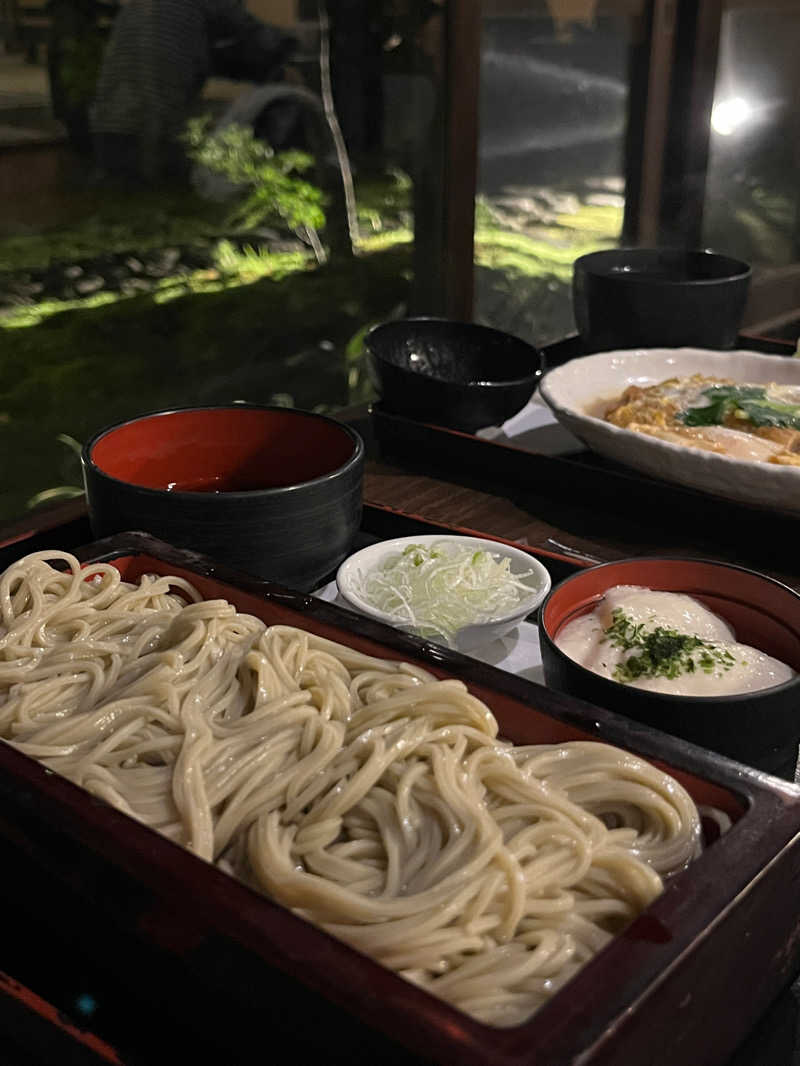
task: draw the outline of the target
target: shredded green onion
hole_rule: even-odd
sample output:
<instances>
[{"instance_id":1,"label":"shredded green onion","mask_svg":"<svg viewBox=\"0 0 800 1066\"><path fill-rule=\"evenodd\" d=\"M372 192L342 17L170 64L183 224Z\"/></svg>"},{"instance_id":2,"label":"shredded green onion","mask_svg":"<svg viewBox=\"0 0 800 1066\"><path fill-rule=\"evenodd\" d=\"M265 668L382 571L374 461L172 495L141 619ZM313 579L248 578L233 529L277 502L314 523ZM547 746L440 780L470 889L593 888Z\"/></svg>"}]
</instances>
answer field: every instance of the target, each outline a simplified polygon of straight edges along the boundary
<instances>
[{"instance_id":1,"label":"shredded green onion","mask_svg":"<svg viewBox=\"0 0 800 1066\"><path fill-rule=\"evenodd\" d=\"M430 545L410 544L402 552L391 555L377 568L357 576L357 592L367 603L390 616L393 623L419 636L435 638L450 644L458 630L468 625L488 622L502 617L512 611L536 591L536 586L525 581L535 573L533 569L515 574L511 572L511 559L507 556L485 550L476 550L453 541L441 540Z\"/></svg>"}]
</instances>

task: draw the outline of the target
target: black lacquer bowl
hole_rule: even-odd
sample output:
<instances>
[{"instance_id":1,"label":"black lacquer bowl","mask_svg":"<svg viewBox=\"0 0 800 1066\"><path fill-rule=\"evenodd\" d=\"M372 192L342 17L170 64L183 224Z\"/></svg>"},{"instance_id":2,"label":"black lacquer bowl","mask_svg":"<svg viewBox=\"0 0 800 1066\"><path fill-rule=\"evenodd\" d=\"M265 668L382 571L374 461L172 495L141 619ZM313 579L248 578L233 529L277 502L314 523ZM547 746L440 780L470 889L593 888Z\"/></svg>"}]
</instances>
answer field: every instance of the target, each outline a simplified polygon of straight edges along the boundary
<instances>
[{"instance_id":1,"label":"black lacquer bowl","mask_svg":"<svg viewBox=\"0 0 800 1066\"><path fill-rule=\"evenodd\" d=\"M568 577L552 590L540 610L539 625L544 677L550 687L591 702L764 771L794 781L800 735L800 674L783 684L753 692L715 697L684 697L648 691L603 677L574 661L554 644L562 628L570 621L592 610L606 591L621 584L692 595L733 627L738 641L759 649L800 671L800 596L785 585L754 571L714 561L672 558L636 558L594 566Z\"/></svg>"},{"instance_id":2,"label":"black lacquer bowl","mask_svg":"<svg viewBox=\"0 0 800 1066\"><path fill-rule=\"evenodd\" d=\"M173 544L204 553L244 571L306 591L316 587L348 555L361 518L364 446L354 429L325 416L292 409L236 404L229 406L178 409L150 414L103 430L86 444L82 456L89 513L93 534L100 537L132 529L151 533Z\"/></svg>"},{"instance_id":3,"label":"black lacquer bowl","mask_svg":"<svg viewBox=\"0 0 800 1066\"><path fill-rule=\"evenodd\" d=\"M751 279L751 267L743 261L708 251L634 248L604 250L578 257L573 266L573 297L576 326L589 352L644 347L677 347L686 346L715 349L733 349L736 343Z\"/></svg>"},{"instance_id":4,"label":"black lacquer bowl","mask_svg":"<svg viewBox=\"0 0 800 1066\"><path fill-rule=\"evenodd\" d=\"M471 433L482 427L501 424L524 407L534 392L542 370L542 359L538 350L518 337L477 324L432 318L409 318L384 323L373 328L367 335L365 343L370 369L385 410L421 421L430 422Z\"/></svg>"}]
</instances>

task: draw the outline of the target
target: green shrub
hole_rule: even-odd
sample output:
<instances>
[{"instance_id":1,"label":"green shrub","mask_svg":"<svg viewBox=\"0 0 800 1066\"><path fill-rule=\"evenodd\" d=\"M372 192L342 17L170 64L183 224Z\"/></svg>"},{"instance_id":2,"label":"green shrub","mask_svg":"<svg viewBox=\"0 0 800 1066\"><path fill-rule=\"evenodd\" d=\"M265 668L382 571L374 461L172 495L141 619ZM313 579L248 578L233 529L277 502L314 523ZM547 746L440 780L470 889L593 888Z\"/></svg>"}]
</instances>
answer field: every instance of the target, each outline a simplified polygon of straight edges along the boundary
<instances>
[{"instance_id":1,"label":"green shrub","mask_svg":"<svg viewBox=\"0 0 800 1066\"><path fill-rule=\"evenodd\" d=\"M212 131L210 116L189 120L184 140L190 158L199 165L226 178L233 184L243 189L244 199L236 205L229 222L238 229L250 229L265 223L281 223L293 230L303 226L319 230L325 223L323 191L301 177L313 164L313 158L306 153L294 150L276 154L269 145L256 138L249 127L234 124Z\"/></svg>"}]
</instances>

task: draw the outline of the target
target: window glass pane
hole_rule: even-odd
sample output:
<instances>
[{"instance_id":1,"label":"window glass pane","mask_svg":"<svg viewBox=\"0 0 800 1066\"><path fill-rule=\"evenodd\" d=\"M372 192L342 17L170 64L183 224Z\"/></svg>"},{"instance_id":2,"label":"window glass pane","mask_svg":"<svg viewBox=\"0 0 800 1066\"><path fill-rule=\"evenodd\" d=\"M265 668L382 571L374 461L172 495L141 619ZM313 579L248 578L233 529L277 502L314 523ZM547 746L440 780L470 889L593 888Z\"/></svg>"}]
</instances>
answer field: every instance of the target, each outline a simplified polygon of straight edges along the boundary
<instances>
[{"instance_id":1,"label":"window glass pane","mask_svg":"<svg viewBox=\"0 0 800 1066\"><path fill-rule=\"evenodd\" d=\"M752 6L725 11L723 16L711 128L710 153L704 219L704 243L721 248L760 267L786 265L800 259L800 219L798 215L798 180L800 176L800 117L797 105L800 98L800 12L797 8Z\"/></svg>"},{"instance_id":2,"label":"window glass pane","mask_svg":"<svg viewBox=\"0 0 800 1066\"><path fill-rule=\"evenodd\" d=\"M600 4L587 2L514 3L510 0L483 0L480 161L476 214L476 315L483 321L544 345L574 331L571 302L572 261L582 253L616 244L621 234L625 201L625 149L630 55L633 39L642 31L638 16L645 3Z\"/></svg>"},{"instance_id":3,"label":"window glass pane","mask_svg":"<svg viewBox=\"0 0 800 1066\"><path fill-rule=\"evenodd\" d=\"M408 0L328 0L330 89L336 124L331 124L317 5L291 0L157 0L0 0L0 457L0 522L81 491L76 447L101 426L153 409L241 400L335 411L369 392L359 354L363 329L406 306L412 271L412 179L425 152L438 97L434 55L441 6Z\"/></svg>"}]
</instances>

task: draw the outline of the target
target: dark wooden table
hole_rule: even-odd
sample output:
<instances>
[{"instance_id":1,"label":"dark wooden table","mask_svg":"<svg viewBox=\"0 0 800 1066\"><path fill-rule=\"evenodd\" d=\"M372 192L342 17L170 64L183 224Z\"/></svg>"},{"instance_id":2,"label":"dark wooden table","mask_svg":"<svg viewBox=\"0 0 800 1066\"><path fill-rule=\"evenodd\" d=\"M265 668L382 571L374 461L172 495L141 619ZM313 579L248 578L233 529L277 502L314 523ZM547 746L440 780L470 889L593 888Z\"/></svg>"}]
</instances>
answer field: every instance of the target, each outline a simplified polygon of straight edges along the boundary
<instances>
[{"instance_id":1,"label":"dark wooden table","mask_svg":"<svg viewBox=\"0 0 800 1066\"><path fill-rule=\"evenodd\" d=\"M612 499L604 509L593 500L516 484L486 477L484 473L444 468L435 454L407 463L383 454L367 410L355 409L339 413L362 432L368 447L364 486L364 502L389 513L398 512L450 527L464 527L589 562L602 562L639 554L677 554L718 558L761 569L800 591L800 568L795 565L799 543L785 529L777 539L768 514L747 528L752 532L743 538L740 530L694 521L689 513L681 520L648 507L634 517ZM94 1063L110 1060L99 1050L67 1036L57 1013L49 1021L19 997L0 995L0 1061L9 1066L40 1062L35 1049L57 1034L63 1046L59 1062ZM51 548L70 549L91 541L91 531L82 499L36 513L0 528L0 568L29 551ZM787 1066L800 1062L798 986L788 987L727 1066ZM0 945L0 966L35 988L37 973L44 978L49 956L46 944L39 959L26 958L28 933L16 938L7 936L5 948ZM41 982L43 997L54 987L52 971ZM3 1035L16 1032L15 1047L3 1048ZM71 988L68 963L60 987ZM747 980L747 975L731 973L731 980ZM18 964L26 973L15 973ZM0 972L0 993L4 990Z\"/></svg>"}]
</instances>

